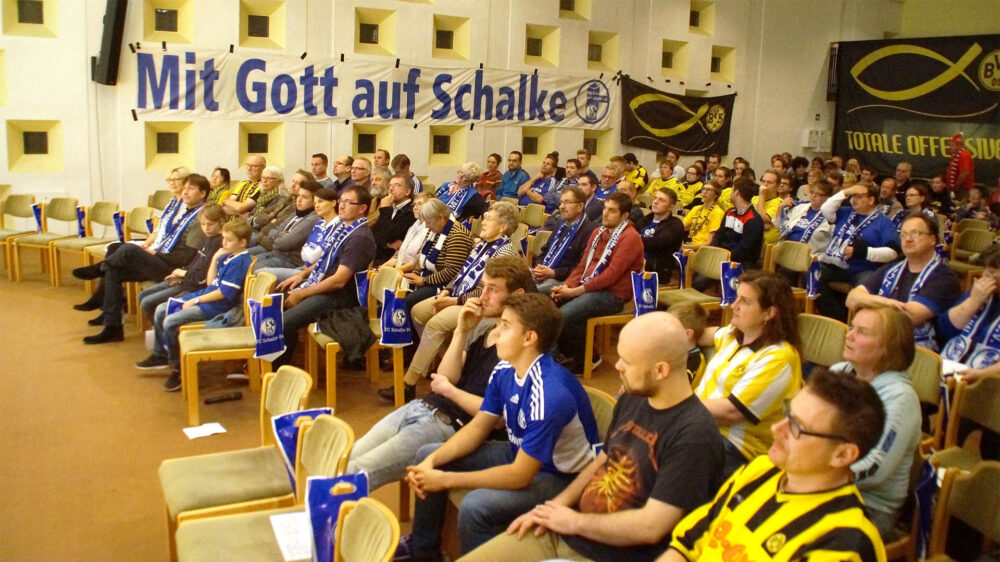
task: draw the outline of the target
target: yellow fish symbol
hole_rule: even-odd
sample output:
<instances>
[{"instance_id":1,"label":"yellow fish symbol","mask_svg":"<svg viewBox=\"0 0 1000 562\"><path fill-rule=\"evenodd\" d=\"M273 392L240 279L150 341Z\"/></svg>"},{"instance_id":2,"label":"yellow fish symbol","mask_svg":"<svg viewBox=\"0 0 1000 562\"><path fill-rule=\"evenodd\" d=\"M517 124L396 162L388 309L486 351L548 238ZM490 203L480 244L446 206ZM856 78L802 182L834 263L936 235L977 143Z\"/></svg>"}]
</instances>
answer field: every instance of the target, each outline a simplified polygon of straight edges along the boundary
<instances>
[{"instance_id":1,"label":"yellow fish symbol","mask_svg":"<svg viewBox=\"0 0 1000 562\"><path fill-rule=\"evenodd\" d=\"M632 99L629 103L629 107L641 126L652 134L662 137L667 137L682 133L686 131L696 124L705 114L709 108L709 104L705 103L698 108L697 111L693 111L680 101L674 98L664 95L651 93L637 96ZM683 111L692 117L679 124L669 128L656 128L641 119L636 113L637 108L647 103L656 102L656 101L665 102L678 107Z\"/></svg>"},{"instance_id":2,"label":"yellow fish symbol","mask_svg":"<svg viewBox=\"0 0 1000 562\"><path fill-rule=\"evenodd\" d=\"M972 45L969 49L959 60L954 63L936 52L916 45L892 45L875 50L861 59L851 68L850 73L857 83L866 91L872 95L881 99L891 101L903 101L913 99L928 94L948 83L959 76L964 77L978 91L978 86L963 70L982 52L982 48L977 44ZM910 54L923 56L940 62L948 66L941 74L919 85L896 91L879 90L864 83L858 77L863 71L876 62L885 58L901 54Z\"/></svg>"}]
</instances>

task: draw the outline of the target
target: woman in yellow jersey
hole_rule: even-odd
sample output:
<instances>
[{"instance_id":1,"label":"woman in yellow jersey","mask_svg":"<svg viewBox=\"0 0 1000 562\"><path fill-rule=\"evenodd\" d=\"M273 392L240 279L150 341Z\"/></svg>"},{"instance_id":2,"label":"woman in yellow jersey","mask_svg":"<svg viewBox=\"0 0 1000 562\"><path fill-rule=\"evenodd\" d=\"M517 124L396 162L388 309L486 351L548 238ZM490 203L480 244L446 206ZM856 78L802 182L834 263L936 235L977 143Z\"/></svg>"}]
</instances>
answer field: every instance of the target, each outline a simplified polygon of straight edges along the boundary
<instances>
[{"instance_id":1,"label":"woman in yellow jersey","mask_svg":"<svg viewBox=\"0 0 1000 562\"><path fill-rule=\"evenodd\" d=\"M229 198L232 194L230 187L231 176L228 169L221 167L216 167L209 179L210 186L212 190L205 201L212 203L220 203L224 200Z\"/></svg>"},{"instance_id":2,"label":"woman in yellow jersey","mask_svg":"<svg viewBox=\"0 0 1000 562\"><path fill-rule=\"evenodd\" d=\"M685 228L688 232L691 247L697 248L703 246L710 240L713 233L720 227L725 213L716 202L721 192L721 187L715 180L705 183L701 191L702 204L695 207L683 217Z\"/></svg>"},{"instance_id":3,"label":"woman in yellow jersey","mask_svg":"<svg viewBox=\"0 0 1000 562\"><path fill-rule=\"evenodd\" d=\"M706 367L704 376L695 392L719 423L720 430L726 439L726 465L727 475L756 456L766 453L773 441L771 426L782 419L782 402L792 398L802 385L796 305L788 282L780 275L753 269L740 277L730 325L705 331L700 344L707 347L714 344L716 352Z\"/></svg>"}]
</instances>

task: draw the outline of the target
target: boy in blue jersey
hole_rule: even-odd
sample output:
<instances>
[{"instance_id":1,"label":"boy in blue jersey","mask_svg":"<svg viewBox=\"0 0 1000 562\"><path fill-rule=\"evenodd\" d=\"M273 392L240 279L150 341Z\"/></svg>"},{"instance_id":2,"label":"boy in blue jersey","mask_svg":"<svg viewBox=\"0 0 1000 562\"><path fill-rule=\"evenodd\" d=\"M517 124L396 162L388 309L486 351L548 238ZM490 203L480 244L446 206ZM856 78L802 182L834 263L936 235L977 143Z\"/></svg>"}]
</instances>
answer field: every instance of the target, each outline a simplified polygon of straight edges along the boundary
<instances>
[{"instance_id":1,"label":"boy in blue jersey","mask_svg":"<svg viewBox=\"0 0 1000 562\"><path fill-rule=\"evenodd\" d=\"M470 551L502 531L516 516L558 494L595 457L599 435L588 397L576 378L545 352L556 342L563 319L551 299L537 293L507 296L497 327L496 351L501 360L491 377L478 415L444 444L427 445L418 450L415 466L408 467L407 479L417 498L412 534L402 540L395 560L440 560L440 535L450 488L473 488L463 499L459 512L458 531L463 552ZM509 442L486 440L502 415Z\"/></svg>"},{"instance_id":2,"label":"boy in blue jersey","mask_svg":"<svg viewBox=\"0 0 1000 562\"><path fill-rule=\"evenodd\" d=\"M155 369L170 366L172 372L164 384L164 389L169 392L176 391L181 388L179 345L178 339L180 326L212 318L242 304L243 284L252 259L246 250L253 230L245 220L236 219L225 224L222 230L222 246L211 259L205 288L179 297L184 303L181 309L168 315L169 301L161 304L156 308L154 319L154 350L147 359L137 364L140 369Z\"/></svg>"}]
</instances>

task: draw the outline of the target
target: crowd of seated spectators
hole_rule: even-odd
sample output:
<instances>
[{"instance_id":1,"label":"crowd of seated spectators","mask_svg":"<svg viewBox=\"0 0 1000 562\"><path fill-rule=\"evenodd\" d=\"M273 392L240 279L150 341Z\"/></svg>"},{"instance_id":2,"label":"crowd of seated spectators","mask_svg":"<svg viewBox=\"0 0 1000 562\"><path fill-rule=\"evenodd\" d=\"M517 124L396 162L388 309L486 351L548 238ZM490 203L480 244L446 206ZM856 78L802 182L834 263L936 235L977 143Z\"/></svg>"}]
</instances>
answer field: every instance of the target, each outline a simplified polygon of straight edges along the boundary
<instances>
[{"instance_id":1,"label":"crowd of seated spectators","mask_svg":"<svg viewBox=\"0 0 1000 562\"><path fill-rule=\"evenodd\" d=\"M962 220L973 219L996 231L1000 214L1000 187L988 191L951 168L932 178L915 178L907 161L885 174L853 158L808 159L783 153L755 165L738 156L727 167L717 153L680 165L681 155L671 150L649 168L630 152L592 168L591 153L581 149L561 167L557 151L544 156L538 170L524 170L522 153L490 154L484 164L465 162L450 180L427 190L404 155L379 150L374 159L341 154L327 176L328 156L312 154L309 170L283 171L255 155L246 160L246 178L234 184L227 169L217 168L208 178L181 168L171 171L167 183L174 195L149 237L141 243L113 244L103 262L73 270L82 279L100 279L96 293L77 309L102 311L91 323L104 330L83 340L90 345L122 340L122 282L153 281L139 299L155 330L155 350L137 368L172 370L164 388L179 390L177 331L183 323L202 321L223 327L242 306L242 283L250 264L275 274L284 297L285 350L274 365L296 362L299 330L337 310L359 306L355 274L382 267L402 270L415 341L406 351L405 406L380 421L354 448L350 469L367 473L373 489L404 477L418 497L413 533L402 540L397 559L439 560L447 489L473 488L461 504L457 533L466 559L694 560L699 558L808 559L808 552L851 553L861 560L878 560L906 495L921 422L920 403L906 373L918 346L943 354L970 381L1000 374L1000 250L995 246L970 258L983 272L965 284L949 266L945 240ZM656 272L661 286L675 287L680 275L677 253L722 247L742 268L728 325L709 327L701 307L681 305L635 318L620 333L617 365L623 387L603 448L577 375L602 360L585 354L587 320L629 311L634 272ZM786 241L806 243L819 268L818 313L850 323L842 362L826 369L803 370L794 285L804 283L793 271L764 272L765 248ZM526 205L543 205L548 242L533 256L516 235ZM695 274L693 288L718 296L719 280ZM761 536L800 517L811 522L783 535ZM997 454L997 435L987 434L982 449ZM418 383L430 378L430 393L417 397ZM378 398L393 402L393 388L378 390ZM771 504L778 495L790 503L778 511Z\"/></svg>"}]
</instances>

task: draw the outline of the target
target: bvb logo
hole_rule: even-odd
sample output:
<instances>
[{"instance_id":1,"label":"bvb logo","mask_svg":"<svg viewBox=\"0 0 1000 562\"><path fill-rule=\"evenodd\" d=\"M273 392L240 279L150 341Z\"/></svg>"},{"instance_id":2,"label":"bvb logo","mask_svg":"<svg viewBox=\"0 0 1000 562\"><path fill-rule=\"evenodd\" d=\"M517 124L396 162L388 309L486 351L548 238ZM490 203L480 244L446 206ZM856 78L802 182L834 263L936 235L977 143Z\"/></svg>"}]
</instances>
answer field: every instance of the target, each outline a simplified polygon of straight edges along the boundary
<instances>
[{"instance_id":1,"label":"bvb logo","mask_svg":"<svg viewBox=\"0 0 1000 562\"><path fill-rule=\"evenodd\" d=\"M979 79L982 85L989 90L994 91L1000 91L1000 49L991 52L984 56L979 65L978 74Z\"/></svg>"},{"instance_id":2,"label":"bvb logo","mask_svg":"<svg viewBox=\"0 0 1000 562\"><path fill-rule=\"evenodd\" d=\"M716 132L724 125L726 117L725 109L720 105L714 105L709 110L706 117L706 127L712 132Z\"/></svg>"},{"instance_id":3,"label":"bvb logo","mask_svg":"<svg viewBox=\"0 0 1000 562\"><path fill-rule=\"evenodd\" d=\"M765 547L769 553L774 554L778 552L783 547L787 540L784 534L779 532L772 535L765 541Z\"/></svg>"}]
</instances>

